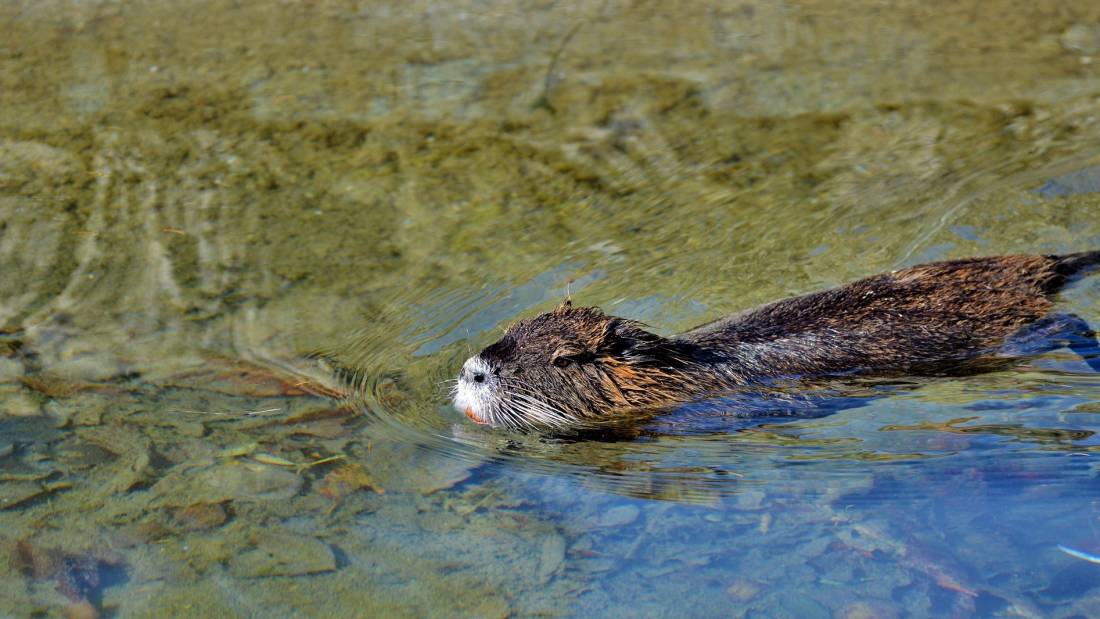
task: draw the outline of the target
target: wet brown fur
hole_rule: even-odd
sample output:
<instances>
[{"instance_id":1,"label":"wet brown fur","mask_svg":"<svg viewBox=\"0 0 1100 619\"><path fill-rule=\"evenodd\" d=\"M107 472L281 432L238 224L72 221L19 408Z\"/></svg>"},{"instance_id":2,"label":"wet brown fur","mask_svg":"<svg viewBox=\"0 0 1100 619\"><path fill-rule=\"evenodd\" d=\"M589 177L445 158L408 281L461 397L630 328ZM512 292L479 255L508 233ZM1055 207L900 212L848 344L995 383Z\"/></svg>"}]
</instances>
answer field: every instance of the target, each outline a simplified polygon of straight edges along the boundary
<instances>
[{"instance_id":1,"label":"wet brown fur","mask_svg":"<svg viewBox=\"0 0 1100 619\"><path fill-rule=\"evenodd\" d=\"M604 315L598 308L574 308L568 301L554 311L514 324L502 339L479 354L495 369L498 397L505 400L514 392L537 399L557 415L531 425L569 425L608 418L612 413L649 408L685 401L707 394L788 377L917 373L937 372L946 365L971 363L994 356L1009 337L1052 313L1052 298L1071 278L1100 263L1100 251L1062 256L1014 255L938 262L869 277L837 288L788 299L700 326L676 337L664 338L651 333L636 321Z\"/></svg>"}]
</instances>

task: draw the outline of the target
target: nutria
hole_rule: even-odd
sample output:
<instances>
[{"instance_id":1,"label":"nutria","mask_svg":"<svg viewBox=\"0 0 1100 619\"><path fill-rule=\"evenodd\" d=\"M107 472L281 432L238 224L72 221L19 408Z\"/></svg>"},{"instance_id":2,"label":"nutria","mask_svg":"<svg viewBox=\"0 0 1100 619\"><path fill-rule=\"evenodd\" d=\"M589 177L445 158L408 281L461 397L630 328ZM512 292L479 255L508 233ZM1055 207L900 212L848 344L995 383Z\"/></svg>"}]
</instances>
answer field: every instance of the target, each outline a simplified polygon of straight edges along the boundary
<instances>
[{"instance_id":1,"label":"nutria","mask_svg":"<svg viewBox=\"0 0 1100 619\"><path fill-rule=\"evenodd\" d=\"M1070 330L1095 342L1085 322L1070 314L1053 314L1051 297L1075 277L1100 264L1100 251L1063 255L1014 255L935 262L870 277L833 289L782 300L666 338L647 331L644 324L566 302L553 311L513 324L501 339L465 362L454 389L454 406L477 423L524 429L574 429L746 387L794 377L869 376L935 374L950 366L971 365L1016 354L1033 342ZM1100 370L1100 358L1088 362Z\"/></svg>"}]
</instances>

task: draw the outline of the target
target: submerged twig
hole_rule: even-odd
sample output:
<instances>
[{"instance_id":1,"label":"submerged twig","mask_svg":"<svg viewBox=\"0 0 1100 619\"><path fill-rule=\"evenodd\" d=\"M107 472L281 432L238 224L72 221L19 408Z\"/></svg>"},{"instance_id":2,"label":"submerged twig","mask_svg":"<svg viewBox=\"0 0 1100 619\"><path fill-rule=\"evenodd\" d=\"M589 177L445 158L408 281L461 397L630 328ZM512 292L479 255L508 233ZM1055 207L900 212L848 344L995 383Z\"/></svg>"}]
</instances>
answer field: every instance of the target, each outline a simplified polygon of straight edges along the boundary
<instances>
[{"instance_id":1,"label":"submerged twig","mask_svg":"<svg viewBox=\"0 0 1100 619\"><path fill-rule=\"evenodd\" d=\"M552 55L544 77L542 93L540 95L532 105L533 109L544 109L552 114L556 114L556 110L550 102L550 91L552 87L553 75L556 69L561 56L565 48L586 22L580 21L571 28L569 32L565 35L557 48Z\"/></svg>"}]
</instances>

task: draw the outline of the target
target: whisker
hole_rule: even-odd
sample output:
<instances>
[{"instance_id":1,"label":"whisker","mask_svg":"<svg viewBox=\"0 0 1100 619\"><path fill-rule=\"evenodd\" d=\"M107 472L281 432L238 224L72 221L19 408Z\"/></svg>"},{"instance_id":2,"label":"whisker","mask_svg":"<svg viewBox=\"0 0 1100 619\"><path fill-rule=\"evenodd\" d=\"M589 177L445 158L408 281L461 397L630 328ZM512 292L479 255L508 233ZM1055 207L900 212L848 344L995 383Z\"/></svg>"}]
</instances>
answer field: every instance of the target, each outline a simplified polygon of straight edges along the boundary
<instances>
[{"instance_id":1,"label":"whisker","mask_svg":"<svg viewBox=\"0 0 1100 619\"><path fill-rule=\"evenodd\" d=\"M512 394L521 406L523 411L529 418L537 421L542 425L559 428L568 425L568 416L562 411L549 405L535 397L522 392Z\"/></svg>"},{"instance_id":2,"label":"whisker","mask_svg":"<svg viewBox=\"0 0 1100 619\"><path fill-rule=\"evenodd\" d=\"M557 409L557 412L563 416L565 416L564 409L569 408L554 399L543 394L539 394L529 389L518 386L516 388L517 392L523 394L544 406L551 409Z\"/></svg>"}]
</instances>

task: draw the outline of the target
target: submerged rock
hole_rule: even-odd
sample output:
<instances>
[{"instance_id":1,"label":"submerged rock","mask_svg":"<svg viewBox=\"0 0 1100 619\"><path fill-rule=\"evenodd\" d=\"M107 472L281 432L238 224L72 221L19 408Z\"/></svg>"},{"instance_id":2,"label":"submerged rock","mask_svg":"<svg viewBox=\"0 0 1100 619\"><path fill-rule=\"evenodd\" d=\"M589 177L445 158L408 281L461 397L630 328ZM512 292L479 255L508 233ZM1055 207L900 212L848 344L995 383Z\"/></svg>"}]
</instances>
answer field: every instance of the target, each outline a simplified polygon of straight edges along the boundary
<instances>
[{"instance_id":1,"label":"submerged rock","mask_svg":"<svg viewBox=\"0 0 1100 619\"><path fill-rule=\"evenodd\" d=\"M116 357L104 352L96 351L67 356L50 365L49 370L52 375L64 380L78 382L99 382L106 381L123 373L123 366Z\"/></svg>"},{"instance_id":2,"label":"submerged rock","mask_svg":"<svg viewBox=\"0 0 1100 619\"><path fill-rule=\"evenodd\" d=\"M330 546L313 537L279 534L265 537L253 548L232 559L229 565L230 574L241 577L291 576L336 570L335 556Z\"/></svg>"},{"instance_id":3,"label":"submerged rock","mask_svg":"<svg viewBox=\"0 0 1100 619\"><path fill-rule=\"evenodd\" d=\"M47 489L37 482L31 481L4 481L0 486L0 510L9 509L15 507L46 493Z\"/></svg>"},{"instance_id":4,"label":"submerged rock","mask_svg":"<svg viewBox=\"0 0 1100 619\"><path fill-rule=\"evenodd\" d=\"M849 604L833 613L834 619L896 619L898 615L896 609L881 603L860 601Z\"/></svg>"},{"instance_id":5,"label":"submerged rock","mask_svg":"<svg viewBox=\"0 0 1100 619\"><path fill-rule=\"evenodd\" d=\"M42 416L36 416L16 418L5 418L0 415L0 435L5 439L25 446L29 444L40 445L48 443L59 437L60 431L52 425L49 419Z\"/></svg>"},{"instance_id":6,"label":"submerged rock","mask_svg":"<svg viewBox=\"0 0 1100 619\"><path fill-rule=\"evenodd\" d=\"M0 553L8 555L8 563L19 570L23 575L33 580L52 582L57 590L70 601L63 614L67 617L98 617L98 611L92 601L98 599L104 586L119 576L126 568L119 558L95 553L75 553L56 548L44 547L31 540L19 540L12 543L8 540L0 539Z\"/></svg>"},{"instance_id":7,"label":"submerged rock","mask_svg":"<svg viewBox=\"0 0 1100 619\"><path fill-rule=\"evenodd\" d=\"M100 426L108 412L120 409L120 404L118 396L95 393L76 393L70 397L59 399L52 399L46 402L43 407L46 414L55 420L55 424L59 427L74 426Z\"/></svg>"},{"instance_id":8,"label":"submerged rock","mask_svg":"<svg viewBox=\"0 0 1100 619\"><path fill-rule=\"evenodd\" d=\"M336 508L349 495L360 490L369 489L378 494L382 494L386 491L377 484L363 466L357 463L350 463L330 471L324 478L318 490L319 494L333 502L332 509Z\"/></svg>"},{"instance_id":9,"label":"submerged rock","mask_svg":"<svg viewBox=\"0 0 1100 619\"><path fill-rule=\"evenodd\" d=\"M285 500L295 496L301 491L303 481L301 476L281 468L250 462L229 461L200 470L189 467L175 469L154 485L151 490L158 496L157 505L186 508L197 503L216 504L232 501L260 501Z\"/></svg>"},{"instance_id":10,"label":"submerged rock","mask_svg":"<svg viewBox=\"0 0 1100 619\"><path fill-rule=\"evenodd\" d=\"M16 387L14 388L5 388L0 391L0 415L15 417L21 417L36 416L41 414L41 408L38 401L34 397L27 393L23 389Z\"/></svg>"},{"instance_id":11,"label":"submerged rock","mask_svg":"<svg viewBox=\"0 0 1100 619\"><path fill-rule=\"evenodd\" d=\"M458 458L451 455L412 445L392 441L374 445L370 453L370 472L379 485L387 489L416 492L425 496L450 489L466 481L482 463L480 459ZM416 465L410 466L413 461Z\"/></svg>"},{"instance_id":12,"label":"submerged rock","mask_svg":"<svg viewBox=\"0 0 1100 619\"><path fill-rule=\"evenodd\" d=\"M1045 198L1054 198L1100 192L1100 166L1093 166L1065 174L1051 179L1034 191L1039 195Z\"/></svg>"},{"instance_id":13,"label":"submerged rock","mask_svg":"<svg viewBox=\"0 0 1100 619\"><path fill-rule=\"evenodd\" d=\"M549 581L562 567L564 563L567 544L565 539L560 534L554 533L545 537L541 546L539 563L537 571L538 581L543 584Z\"/></svg>"},{"instance_id":14,"label":"submerged rock","mask_svg":"<svg viewBox=\"0 0 1100 619\"><path fill-rule=\"evenodd\" d=\"M126 492L136 487L144 487L159 476L154 462L158 459L153 449L152 441L136 428L120 424L112 424L98 427L82 428L76 432L81 439L115 456L115 461L110 466L113 470L101 487L101 493L112 494Z\"/></svg>"},{"instance_id":15,"label":"submerged rock","mask_svg":"<svg viewBox=\"0 0 1100 619\"><path fill-rule=\"evenodd\" d=\"M176 522L183 528L187 530L199 530L215 528L225 523L229 517L224 508L221 504L196 503L190 506L177 510L174 515Z\"/></svg>"},{"instance_id":16,"label":"submerged rock","mask_svg":"<svg viewBox=\"0 0 1100 619\"><path fill-rule=\"evenodd\" d=\"M0 357L0 384L9 383L16 383L20 377L24 376L24 368L22 363L18 360L4 357Z\"/></svg>"},{"instance_id":17,"label":"submerged rock","mask_svg":"<svg viewBox=\"0 0 1100 619\"><path fill-rule=\"evenodd\" d=\"M100 616L96 608L87 600L82 600L71 603L65 607L62 614L65 619L96 619Z\"/></svg>"},{"instance_id":18,"label":"submerged rock","mask_svg":"<svg viewBox=\"0 0 1100 619\"><path fill-rule=\"evenodd\" d=\"M1100 54L1100 24L1077 23L1066 29L1060 37L1061 45L1067 50L1087 55Z\"/></svg>"},{"instance_id":19,"label":"submerged rock","mask_svg":"<svg viewBox=\"0 0 1100 619\"><path fill-rule=\"evenodd\" d=\"M726 594L732 599L738 602L747 602L753 599L760 594L762 588L760 584L751 580L742 578L738 578L731 583L726 589Z\"/></svg>"},{"instance_id":20,"label":"submerged rock","mask_svg":"<svg viewBox=\"0 0 1100 619\"><path fill-rule=\"evenodd\" d=\"M598 527L615 527L622 526L633 523L638 517L640 513L638 507L631 505L624 505L613 507L602 514L597 523Z\"/></svg>"}]
</instances>

